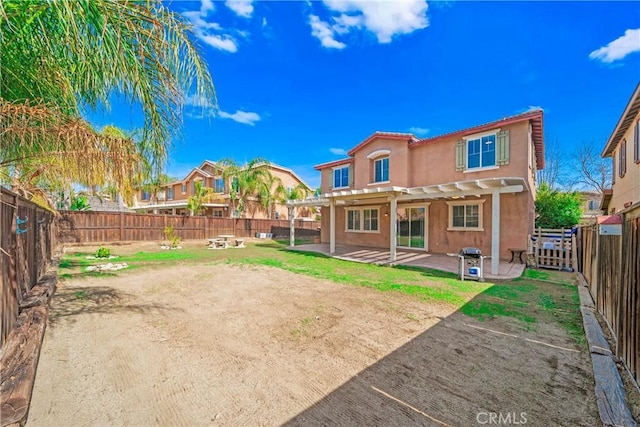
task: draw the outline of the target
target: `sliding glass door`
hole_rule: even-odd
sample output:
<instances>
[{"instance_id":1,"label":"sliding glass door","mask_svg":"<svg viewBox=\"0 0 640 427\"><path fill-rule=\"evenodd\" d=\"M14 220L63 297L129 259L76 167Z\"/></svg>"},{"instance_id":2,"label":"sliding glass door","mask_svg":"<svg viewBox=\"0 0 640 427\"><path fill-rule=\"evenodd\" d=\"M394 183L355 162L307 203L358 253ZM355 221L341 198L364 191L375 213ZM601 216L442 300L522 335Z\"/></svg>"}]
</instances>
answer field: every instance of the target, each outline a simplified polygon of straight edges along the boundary
<instances>
[{"instance_id":1,"label":"sliding glass door","mask_svg":"<svg viewBox=\"0 0 640 427\"><path fill-rule=\"evenodd\" d=\"M397 210L397 247L427 249L427 206L421 206L401 207L399 206Z\"/></svg>"}]
</instances>

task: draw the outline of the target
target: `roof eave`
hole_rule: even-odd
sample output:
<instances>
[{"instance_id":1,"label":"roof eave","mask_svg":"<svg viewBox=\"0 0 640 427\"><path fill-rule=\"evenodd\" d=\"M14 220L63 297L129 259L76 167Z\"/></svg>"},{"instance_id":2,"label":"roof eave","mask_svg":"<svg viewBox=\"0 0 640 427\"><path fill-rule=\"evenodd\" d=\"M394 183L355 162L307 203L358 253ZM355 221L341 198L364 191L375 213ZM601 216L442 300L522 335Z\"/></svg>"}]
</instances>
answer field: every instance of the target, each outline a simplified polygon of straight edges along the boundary
<instances>
[{"instance_id":1,"label":"roof eave","mask_svg":"<svg viewBox=\"0 0 640 427\"><path fill-rule=\"evenodd\" d=\"M355 147L348 151L347 154L351 156L374 140L379 138L395 140L401 140L399 141L407 140L408 143L413 142L417 142L418 140L416 136L412 134L408 133L394 133L390 132L388 133L377 131L371 135Z\"/></svg>"},{"instance_id":2,"label":"roof eave","mask_svg":"<svg viewBox=\"0 0 640 427\"><path fill-rule=\"evenodd\" d=\"M632 115L631 120L637 115L640 110L640 81L635 89L613 131L606 144L604 149L601 154L601 157L610 157L620 141L628 129L628 119L630 115Z\"/></svg>"},{"instance_id":3,"label":"roof eave","mask_svg":"<svg viewBox=\"0 0 640 427\"><path fill-rule=\"evenodd\" d=\"M354 159L350 157L350 158L341 159L316 165L315 164L314 169L319 171L323 169L330 168L336 166L340 166L340 165L352 163Z\"/></svg>"}]
</instances>

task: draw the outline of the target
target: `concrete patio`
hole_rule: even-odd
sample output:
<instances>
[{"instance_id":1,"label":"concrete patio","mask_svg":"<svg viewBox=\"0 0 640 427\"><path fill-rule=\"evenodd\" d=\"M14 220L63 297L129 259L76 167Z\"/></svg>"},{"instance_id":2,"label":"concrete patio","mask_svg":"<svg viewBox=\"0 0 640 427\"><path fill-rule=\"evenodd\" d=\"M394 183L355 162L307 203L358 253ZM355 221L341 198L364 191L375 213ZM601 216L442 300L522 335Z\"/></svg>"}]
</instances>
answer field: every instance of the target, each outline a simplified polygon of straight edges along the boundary
<instances>
[{"instance_id":1,"label":"concrete patio","mask_svg":"<svg viewBox=\"0 0 640 427\"><path fill-rule=\"evenodd\" d=\"M383 249L336 244L335 253L330 255L328 242L317 244L303 244L289 248L295 250L320 253L339 259L357 262L384 265L402 265L422 267L457 273L459 260L456 254L439 254L402 249L398 249L396 262L390 263L390 252ZM484 279L489 280L508 280L522 276L525 266L517 259L512 263L500 259L499 268L499 275L490 275L490 262L487 258L484 263Z\"/></svg>"}]
</instances>

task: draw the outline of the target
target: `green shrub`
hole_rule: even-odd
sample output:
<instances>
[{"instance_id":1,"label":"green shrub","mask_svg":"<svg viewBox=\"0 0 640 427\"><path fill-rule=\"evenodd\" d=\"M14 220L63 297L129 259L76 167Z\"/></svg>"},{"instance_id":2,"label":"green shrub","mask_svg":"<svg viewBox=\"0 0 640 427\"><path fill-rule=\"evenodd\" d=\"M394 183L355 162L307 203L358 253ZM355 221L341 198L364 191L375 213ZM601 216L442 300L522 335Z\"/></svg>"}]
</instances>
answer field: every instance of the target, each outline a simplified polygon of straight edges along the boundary
<instances>
[{"instance_id":1,"label":"green shrub","mask_svg":"<svg viewBox=\"0 0 640 427\"><path fill-rule=\"evenodd\" d=\"M111 250L105 247L101 247L96 251L95 256L97 258L109 258L111 255Z\"/></svg>"},{"instance_id":2,"label":"green shrub","mask_svg":"<svg viewBox=\"0 0 640 427\"><path fill-rule=\"evenodd\" d=\"M181 240L181 239L176 233L175 235L174 227L172 226L166 226L164 229L164 233L166 238L170 241L169 246L172 248L176 248L179 244Z\"/></svg>"}]
</instances>

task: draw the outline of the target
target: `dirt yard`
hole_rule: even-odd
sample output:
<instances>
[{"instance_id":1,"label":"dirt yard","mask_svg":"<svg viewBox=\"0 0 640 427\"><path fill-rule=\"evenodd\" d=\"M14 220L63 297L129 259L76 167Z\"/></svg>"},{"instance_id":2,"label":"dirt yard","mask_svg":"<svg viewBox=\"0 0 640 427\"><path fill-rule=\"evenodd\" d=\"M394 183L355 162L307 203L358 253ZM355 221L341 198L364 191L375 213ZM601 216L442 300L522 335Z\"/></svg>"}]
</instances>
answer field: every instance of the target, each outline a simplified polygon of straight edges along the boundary
<instances>
[{"instance_id":1,"label":"dirt yard","mask_svg":"<svg viewBox=\"0 0 640 427\"><path fill-rule=\"evenodd\" d=\"M541 325L534 334L512 324L513 320L475 321L446 305L426 304L411 296L337 284L266 267L240 267L218 263L135 270L104 278L79 278L61 283L56 295L37 374L28 424L33 426L120 425L164 425L187 426L210 425L250 426L263 425L486 425L491 414L532 426L569 425L598 425L590 361L560 327Z\"/></svg>"}]
</instances>

